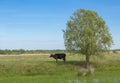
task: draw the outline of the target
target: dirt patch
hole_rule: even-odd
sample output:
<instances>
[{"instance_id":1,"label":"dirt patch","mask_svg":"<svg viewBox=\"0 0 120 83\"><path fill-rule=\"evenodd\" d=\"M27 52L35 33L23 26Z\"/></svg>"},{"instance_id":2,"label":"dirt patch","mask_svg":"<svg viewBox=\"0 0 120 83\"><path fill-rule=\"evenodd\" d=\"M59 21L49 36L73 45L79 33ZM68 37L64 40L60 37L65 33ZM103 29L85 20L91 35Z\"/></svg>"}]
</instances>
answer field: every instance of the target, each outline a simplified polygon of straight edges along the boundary
<instances>
[{"instance_id":1,"label":"dirt patch","mask_svg":"<svg viewBox=\"0 0 120 83\"><path fill-rule=\"evenodd\" d=\"M44 54L41 53L39 54L21 54L11 55L13 54L9 55L4 55L0 54L1 58L3 56L49 56L51 54L47 54L43 53Z\"/></svg>"}]
</instances>

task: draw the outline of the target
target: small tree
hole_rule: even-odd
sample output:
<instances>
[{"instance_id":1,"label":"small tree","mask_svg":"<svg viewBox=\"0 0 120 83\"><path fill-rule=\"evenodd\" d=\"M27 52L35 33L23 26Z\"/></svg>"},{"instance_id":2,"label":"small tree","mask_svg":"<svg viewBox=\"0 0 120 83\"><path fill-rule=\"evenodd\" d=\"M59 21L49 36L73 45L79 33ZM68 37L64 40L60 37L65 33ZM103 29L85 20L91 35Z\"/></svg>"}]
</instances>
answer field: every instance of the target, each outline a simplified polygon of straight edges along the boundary
<instances>
[{"instance_id":1,"label":"small tree","mask_svg":"<svg viewBox=\"0 0 120 83\"><path fill-rule=\"evenodd\" d=\"M82 9L80 9L76 11L73 15L72 17L71 15L69 22L68 20L66 30L63 30L64 34L64 40L66 49L70 51L76 51L80 53L81 53L86 56L86 67L89 67L90 62L89 60L91 55L97 55L104 50L110 47L112 44L113 43L111 33L110 35L109 30L107 26L106 25L105 21L94 11Z\"/></svg>"}]
</instances>

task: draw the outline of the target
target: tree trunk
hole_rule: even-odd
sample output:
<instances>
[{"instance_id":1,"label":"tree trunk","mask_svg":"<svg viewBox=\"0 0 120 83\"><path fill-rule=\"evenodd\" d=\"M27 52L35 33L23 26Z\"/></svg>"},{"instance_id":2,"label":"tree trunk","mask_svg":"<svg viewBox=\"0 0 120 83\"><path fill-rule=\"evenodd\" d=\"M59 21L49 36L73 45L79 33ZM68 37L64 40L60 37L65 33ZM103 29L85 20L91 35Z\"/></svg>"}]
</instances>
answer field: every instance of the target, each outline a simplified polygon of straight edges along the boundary
<instances>
[{"instance_id":1,"label":"tree trunk","mask_svg":"<svg viewBox=\"0 0 120 83\"><path fill-rule=\"evenodd\" d=\"M86 55L86 65L85 63L86 68L89 68L90 64L89 57L90 59L90 55Z\"/></svg>"}]
</instances>

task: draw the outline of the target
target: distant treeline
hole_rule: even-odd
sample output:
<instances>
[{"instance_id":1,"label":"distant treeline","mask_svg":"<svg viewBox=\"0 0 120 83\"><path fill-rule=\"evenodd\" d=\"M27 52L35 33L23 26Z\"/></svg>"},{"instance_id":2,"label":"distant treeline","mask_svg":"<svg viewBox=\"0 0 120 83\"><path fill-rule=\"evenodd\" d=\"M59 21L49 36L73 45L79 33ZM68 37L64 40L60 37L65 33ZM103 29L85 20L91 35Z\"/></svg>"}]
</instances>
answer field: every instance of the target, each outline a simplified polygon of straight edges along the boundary
<instances>
[{"instance_id":1,"label":"distant treeline","mask_svg":"<svg viewBox=\"0 0 120 83\"><path fill-rule=\"evenodd\" d=\"M0 54L32 54L45 53L64 53L66 51L64 50L26 50L22 49L16 50L11 50L8 49L4 50L0 50Z\"/></svg>"},{"instance_id":2,"label":"distant treeline","mask_svg":"<svg viewBox=\"0 0 120 83\"><path fill-rule=\"evenodd\" d=\"M4 50L0 50L0 54L9 54L7 55L12 54L33 54L46 53L66 53L68 51L64 50L26 50L22 49L16 50L17 49L13 50L6 49ZM113 50L105 50L108 51L112 51L113 53L117 53L115 52L120 51L120 49L115 49ZM76 52L72 51L74 52L72 53L78 53Z\"/></svg>"}]
</instances>

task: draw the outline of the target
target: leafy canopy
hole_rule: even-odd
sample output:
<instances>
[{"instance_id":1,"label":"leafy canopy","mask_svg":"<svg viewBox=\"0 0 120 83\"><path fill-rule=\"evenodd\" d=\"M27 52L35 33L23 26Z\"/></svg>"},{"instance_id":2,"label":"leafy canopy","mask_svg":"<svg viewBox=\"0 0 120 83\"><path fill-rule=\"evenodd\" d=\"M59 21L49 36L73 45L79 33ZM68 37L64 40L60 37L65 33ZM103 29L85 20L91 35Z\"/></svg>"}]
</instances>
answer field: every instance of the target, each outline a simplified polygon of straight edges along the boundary
<instances>
[{"instance_id":1,"label":"leafy canopy","mask_svg":"<svg viewBox=\"0 0 120 83\"><path fill-rule=\"evenodd\" d=\"M95 55L104 50L110 47L112 43L113 43L111 33L110 35L109 30L104 20L94 11L82 9L80 9L76 11L73 15L72 17L71 15L69 22L68 20L66 30L63 30L64 34L65 46L67 50L71 51L75 51L80 52L85 55Z\"/></svg>"}]
</instances>

